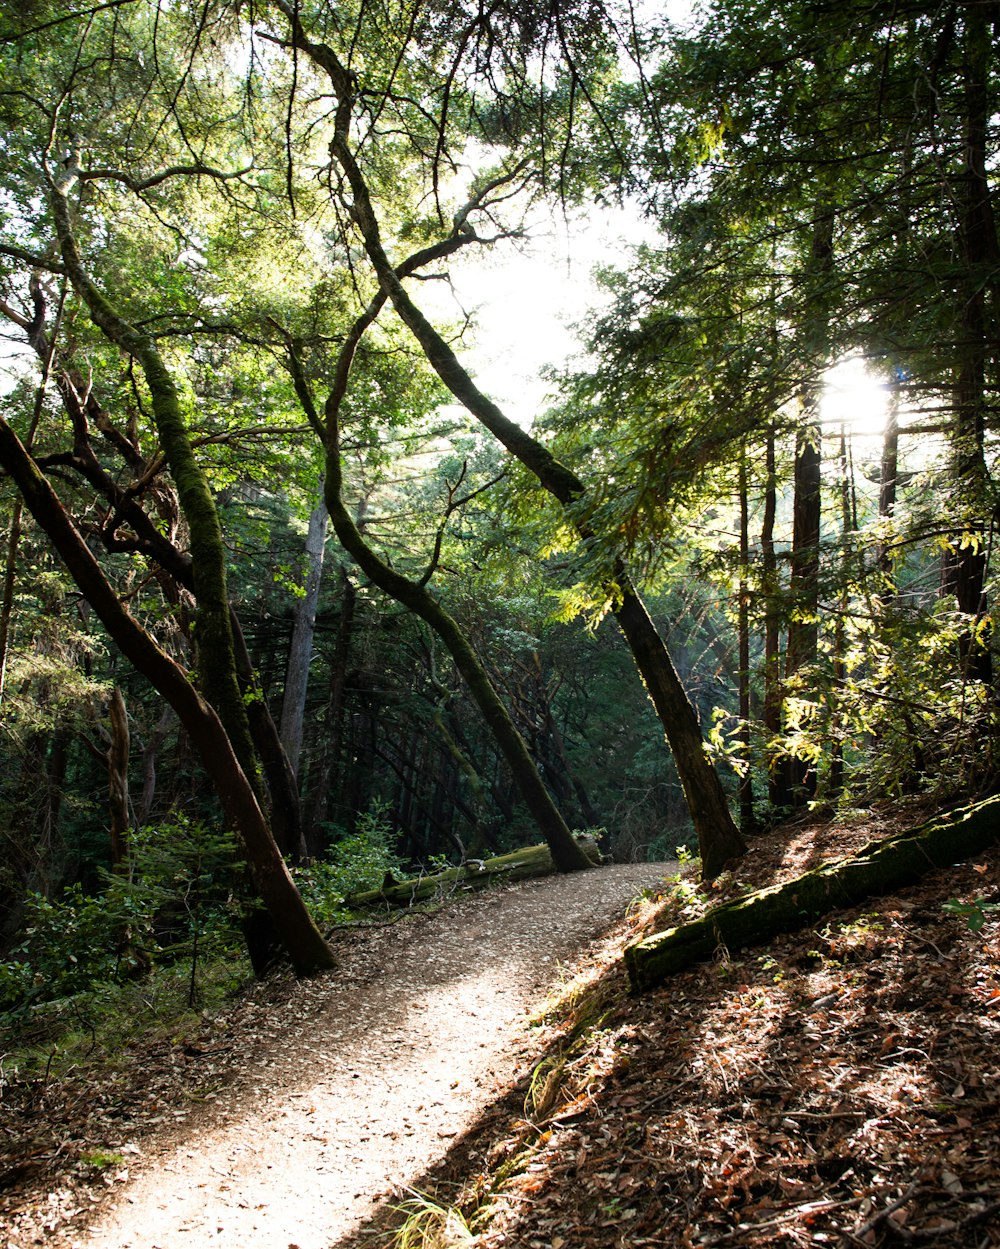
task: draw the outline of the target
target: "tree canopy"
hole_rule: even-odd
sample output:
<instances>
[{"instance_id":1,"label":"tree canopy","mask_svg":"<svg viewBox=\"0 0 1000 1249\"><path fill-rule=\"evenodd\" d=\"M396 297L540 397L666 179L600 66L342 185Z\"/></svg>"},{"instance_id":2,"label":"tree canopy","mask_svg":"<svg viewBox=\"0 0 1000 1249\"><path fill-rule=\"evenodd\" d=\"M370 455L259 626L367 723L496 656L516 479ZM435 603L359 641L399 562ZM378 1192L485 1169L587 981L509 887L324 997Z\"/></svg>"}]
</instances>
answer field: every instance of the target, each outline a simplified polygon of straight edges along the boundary
<instances>
[{"instance_id":1,"label":"tree canopy","mask_svg":"<svg viewBox=\"0 0 1000 1249\"><path fill-rule=\"evenodd\" d=\"M193 815L239 835L233 888L247 927L262 905L275 938L302 972L329 965L330 954L293 877L366 826L393 864L506 849L540 832L565 870L586 865L570 829L598 828L618 854L661 853L690 838L711 878L740 856L747 835L806 804L863 804L903 790L970 793L996 780L991 573L997 380L996 5L708 4L682 31L606 1L557 0L525 5L395 0L366 4L37 0L0 23L0 313L23 361L0 422L5 577L0 615L2 747L12 761L0 798L12 866L3 884L12 902L126 872L143 829ZM521 425L476 383L466 352L475 331L428 294L448 284L450 265L516 248L536 216L627 200L656 232L624 269L605 271L602 308L580 318L588 355L576 372L553 360L555 402ZM889 396L885 436L860 435L828 416L829 375L857 359ZM31 757L42 758L45 785L33 787Z\"/></svg>"}]
</instances>

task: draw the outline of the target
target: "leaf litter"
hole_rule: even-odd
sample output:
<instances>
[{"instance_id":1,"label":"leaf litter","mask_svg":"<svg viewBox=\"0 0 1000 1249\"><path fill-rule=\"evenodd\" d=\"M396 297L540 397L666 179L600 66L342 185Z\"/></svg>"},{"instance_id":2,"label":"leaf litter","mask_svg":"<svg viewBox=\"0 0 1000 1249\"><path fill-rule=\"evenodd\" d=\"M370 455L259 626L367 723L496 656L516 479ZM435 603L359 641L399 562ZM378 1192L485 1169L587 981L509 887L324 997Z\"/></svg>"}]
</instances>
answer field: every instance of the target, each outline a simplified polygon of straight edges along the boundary
<instances>
[{"instance_id":1,"label":"leaf litter","mask_svg":"<svg viewBox=\"0 0 1000 1249\"><path fill-rule=\"evenodd\" d=\"M722 949L714 962L672 977L656 992L630 999L619 964L608 970L587 1009L597 1024L568 1018L546 1062L564 1072L559 1092L549 1091L544 1115L526 1113L489 1142L489 1163L477 1173L441 1173L437 1178L465 1185L456 1202L476 1229L479 1249L539 1249L668 1246L683 1249L762 1249L766 1246L932 1246L986 1249L1000 1244L1000 924L990 916L978 934L942 908L950 898L1000 899L1000 848L969 864L934 874L922 884L835 914L813 927L730 958ZM793 877L823 859L840 857L872 838L873 820L842 826L830 823L789 828L753 841L750 854L715 888L672 890L670 920L655 922L653 906L633 916L633 936L728 896ZM513 1179L503 1173L520 1156Z\"/></svg>"},{"instance_id":2,"label":"leaf litter","mask_svg":"<svg viewBox=\"0 0 1000 1249\"><path fill-rule=\"evenodd\" d=\"M766 1246L931 1246L984 1249L1000 1245L1000 923L991 914L978 934L942 908L949 899L1000 899L1000 850L755 949L692 969L641 998L629 998L618 956L625 941L743 891L785 879L861 846L894 822L871 813L860 821L790 826L753 841L748 856L711 888L674 883L660 891L670 916L657 920L654 900L632 908L629 920L588 953L585 977L557 986L561 1002L533 1005L534 1040L527 1039L524 1018L507 1034L473 1104L453 1105L455 1077L433 1085L444 1112L429 1129L419 1100L387 1124L372 1120L369 1097L354 1114L357 1154L384 1157L392 1136L413 1143L407 1175L386 1165L341 1233L312 1241L307 1212L304 1235L258 1242L360 1249L390 1238L407 1197L455 1209L440 1225L462 1227L461 1242L485 1249L617 1248L762 1249ZM88 1222L86 1203L108 1192L128 1193L133 1161L170 1184L169 1140L204 1154L220 1099L190 1110L176 1073L193 1062L204 1085L205 1051L144 1069L143 1079L95 1092L91 1116L103 1130L80 1130L79 1089L52 1091L68 1127L76 1123L76 1157L84 1140L123 1141L123 1167L85 1183L56 1164L71 1147L32 1134L3 1107L9 1159L29 1169L7 1201L29 1213L8 1243L20 1249L53 1208L46 1242L63 1249ZM213 1022L192 1048L214 1049L220 1090L241 1071L223 1120L250 1097L290 1112L288 1016L302 1016L294 1041L320 1063L333 1064L345 1038L330 1026L329 1001L335 981L261 985L229 1018ZM349 1005L386 1003L386 969L438 952L444 929L435 929L430 947L392 930L344 967ZM300 1089L299 1122L341 1151L326 1110ZM397 1052L415 1044L412 1019L371 1019ZM485 1023L463 1018L459 1036L444 1037L446 1073ZM471 1006L467 995L450 1003L452 1012L478 1009L488 1022L495 979ZM508 892L486 930L506 950ZM453 913L433 924L459 924L467 958L478 933ZM184 1224L169 1247L203 1240ZM84 1210L65 1222L61 1191ZM551 927L530 948L553 955ZM552 923L566 924L566 896L552 907ZM357 1078L373 1084L385 1053ZM261 1173L252 1169L243 1184L250 1198ZM425 1074L425 1056L410 1071Z\"/></svg>"},{"instance_id":3,"label":"leaf litter","mask_svg":"<svg viewBox=\"0 0 1000 1249\"><path fill-rule=\"evenodd\" d=\"M624 865L498 889L401 924L341 931L337 937L338 971L302 982L282 975L253 986L230 1009L177 1038L152 1037L123 1051L114 1070L80 1067L57 1076L23 1079L8 1070L0 1084L0 1241L8 1249L44 1243L54 1249L80 1245L118 1249L177 1249L177 1245L325 1249L438 1158L532 1063L541 1043L525 1022L559 971L621 914L634 894L661 878L667 865Z\"/></svg>"}]
</instances>

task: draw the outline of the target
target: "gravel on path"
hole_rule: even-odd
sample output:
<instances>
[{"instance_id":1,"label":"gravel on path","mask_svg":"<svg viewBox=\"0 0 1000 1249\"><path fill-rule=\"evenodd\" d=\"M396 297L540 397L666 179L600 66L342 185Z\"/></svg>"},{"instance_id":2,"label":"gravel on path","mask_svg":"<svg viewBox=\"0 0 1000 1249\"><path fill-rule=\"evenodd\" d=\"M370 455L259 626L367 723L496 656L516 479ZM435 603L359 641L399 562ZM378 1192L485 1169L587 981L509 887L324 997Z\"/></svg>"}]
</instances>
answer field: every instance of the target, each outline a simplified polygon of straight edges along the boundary
<instances>
[{"instance_id":1,"label":"gravel on path","mask_svg":"<svg viewBox=\"0 0 1000 1249\"><path fill-rule=\"evenodd\" d=\"M203 1112L182 1129L144 1138L127 1179L88 1229L69 1232L60 1244L97 1249L328 1249L370 1216L380 1201L424 1173L523 1072L539 1044L527 1020L559 983L587 960L587 948L623 916L630 901L677 869L673 863L620 865L539 880L475 896L428 917L372 934L367 930L339 933L340 971L293 987L277 1016L246 1042L245 1058Z\"/></svg>"}]
</instances>

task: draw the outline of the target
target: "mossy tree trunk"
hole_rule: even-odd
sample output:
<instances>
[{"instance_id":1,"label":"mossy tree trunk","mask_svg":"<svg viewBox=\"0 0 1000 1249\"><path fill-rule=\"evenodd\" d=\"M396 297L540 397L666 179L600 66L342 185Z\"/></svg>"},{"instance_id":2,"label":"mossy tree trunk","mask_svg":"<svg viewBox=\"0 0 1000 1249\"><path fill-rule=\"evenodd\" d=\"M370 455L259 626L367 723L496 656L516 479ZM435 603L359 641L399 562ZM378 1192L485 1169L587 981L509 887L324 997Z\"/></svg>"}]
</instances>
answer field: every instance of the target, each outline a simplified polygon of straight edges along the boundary
<instances>
[{"instance_id":1,"label":"mossy tree trunk","mask_svg":"<svg viewBox=\"0 0 1000 1249\"><path fill-rule=\"evenodd\" d=\"M278 851L255 792L242 769L218 714L193 686L185 673L124 608L77 528L9 425L0 418L0 463L13 480L33 517L49 538L72 577L121 652L175 710L217 791L227 820L240 837L254 883L297 972L303 974L335 966L333 956L311 918Z\"/></svg>"},{"instance_id":2,"label":"mossy tree trunk","mask_svg":"<svg viewBox=\"0 0 1000 1249\"><path fill-rule=\"evenodd\" d=\"M187 429L176 385L153 340L130 324L95 285L85 270L73 231L68 192L77 180L73 169L52 186L51 202L63 261L72 286L84 302L94 323L122 350L139 362L150 396L153 419L189 530L191 563L197 606L195 641L200 679L206 696L218 713L249 782L256 788L257 762L238 679L227 589L226 558L218 512L206 477L196 458Z\"/></svg>"},{"instance_id":3,"label":"mossy tree trunk","mask_svg":"<svg viewBox=\"0 0 1000 1249\"><path fill-rule=\"evenodd\" d=\"M711 910L700 919L654 935L625 949L624 958L634 990L653 988L669 976L714 956L719 949L731 952L766 941L776 935L798 929L835 908L854 905L870 897L917 882L931 869L948 867L993 845L1000 837L1000 798L993 798L868 845L849 858L825 864L785 884L763 889Z\"/></svg>"},{"instance_id":4,"label":"mossy tree trunk","mask_svg":"<svg viewBox=\"0 0 1000 1249\"><path fill-rule=\"evenodd\" d=\"M124 609L52 489L8 426L3 431L3 463L16 481L27 506L58 549L72 576L124 654L174 707L214 783L226 816L240 837L251 875L279 939L299 973L334 966L333 956L313 922L287 870L264 813L255 752L239 681L226 582L225 553L218 514L208 481L193 452L176 386L154 343L119 314L86 273L74 234L67 195L77 175L73 167L50 183L50 200L66 274L99 328L140 365L149 390L154 421L190 532L191 568L197 602L196 643L204 700L184 673Z\"/></svg>"},{"instance_id":5,"label":"mossy tree trunk","mask_svg":"<svg viewBox=\"0 0 1000 1249\"><path fill-rule=\"evenodd\" d=\"M997 271L1000 266L1000 247L991 192L989 129L996 102L990 87L995 32L986 6L968 6L964 18L963 53L964 97L964 166L952 193L958 205L957 239L966 271L959 287L961 336L958 343L953 434L955 489L962 525L944 559L943 589L955 595L958 608L972 622L959 639L963 677L991 685L993 675L986 587L989 544L980 518L988 513L991 482L985 454L986 432L991 413L988 365L995 350L995 313L990 305L997 297Z\"/></svg>"},{"instance_id":6,"label":"mossy tree trunk","mask_svg":"<svg viewBox=\"0 0 1000 1249\"><path fill-rule=\"evenodd\" d=\"M761 547L761 586L764 603L764 666L763 723L767 738L766 753L768 772L768 801L772 812L786 806L787 796L786 778L776 746L781 729L781 707L782 701L781 680L779 576L774 537L777 500L775 429L772 423L768 425L765 452L765 491L760 543Z\"/></svg>"},{"instance_id":7,"label":"mossy tree trunk","mask_svg":"<svg viewBox=\"0 0 1000 1249\"><path fill-rule=\"evenodd\" d=\"M350 132L357 82L330 46L309 40L296 9L281 0L281 8L290 22L291 42L328 75L337 104L329 152L343 173L351 196L350 214L361 232L365 250L379 282L380 296L372 303L371 320L387 299L415 338L432 367L453 395L502 445L534 474L542 486L565 507L583 541L596 538L586 518L586 488L577 476L479 390L451 348L409 297L402 280L415 269L415 257L396 269L385 252L367 181L350 145ZM621 559L612 557L606 587L616 615L672 751L698 837L705 876L717 875L725 864L745 852L746 846L732 818L719 778L708 756L696 715L671 659ZM475 237L460 233L437 246L442 255ZM338 389L347 379L339 375L329 402L339 405Z\"/></svg>"},{"instance_id":8,"label":"mossy tree trunk","mask_svg":"<svg viewBox=\"0 0 1000 1249\"><path fill-rule=\"evenodd\" d=\"M414 880L398 882L387 880L380 889L363 891L349 896L347 903L353 908L406 908L441 896L451 891L484 889L496 885L551 874L558 869L549 845L537 845L482 860L472 860L460 866ZM600 850L593 838L586 837L578 844L588 860L588 866L597 867L601 862Z\"/></svg>"},{"instance_id":9,"label":"mossy tree trunk","mask_svg":"<svg viewBox=\"0 0 1000 1249\"><path fill-rule=\"evenodd\" d=\"M424 620L445 645L509 767L523 799L551 851L554 862L560 871L583 870L593 865L573 837L546 788L518 730L460 626L422 581L411 581L381 560L366 542L343 501L338 415L343 388L326 404L326 471L325 494L327 507L339 541L372 583ZM318 414L296 356L290 349L289 360L297 395L312 424L318 423ZM354 348L351 338L342 350L338 372L345 384Z\"/></svg>"}]
</instances>

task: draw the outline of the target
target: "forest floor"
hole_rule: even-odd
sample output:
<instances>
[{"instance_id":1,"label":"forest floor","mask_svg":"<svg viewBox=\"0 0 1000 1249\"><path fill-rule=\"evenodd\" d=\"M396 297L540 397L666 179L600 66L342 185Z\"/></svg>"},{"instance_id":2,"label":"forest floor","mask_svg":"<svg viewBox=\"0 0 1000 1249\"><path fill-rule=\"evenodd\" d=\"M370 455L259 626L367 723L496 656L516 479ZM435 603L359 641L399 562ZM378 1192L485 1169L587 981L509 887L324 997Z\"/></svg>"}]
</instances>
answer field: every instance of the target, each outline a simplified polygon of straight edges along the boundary
<instances>
[{"instance_id":1,"label":"forest floor","mask_svg":"<svg viewBox=\"0 0 1000 1249\"><path fill-rule=\"evenodd\" d=\"M206 1022L202 1037L142 1055L119 1086L44 1091L41 1109L52 1126L40 1134L12 1103L0 1121L12 1144L17 1130L43 1161L7 1196L8 1244L140 1249L246 1245L249 1249L362 1249L383 1244L406 1205L443 1229L434 1249L465 1243L483 1249L756 1249L813 1245L985 1249L1000 1245L1000 921L990 914L979 933L941 908L951 898L1000 901L1000 849L755 949L718 956L640 997L629 997L619 957L623 942L750 888L786 879L923 817L900 812L792 826L756 839L734 873L701 890L690 880L667 881L659 908L645 902L597 942L586 944L645 885L655 885L667 866L639 865L535 882L469 900L426 919L346 937L341 975L297 985L283 979L259 986L226 1017ZM128 1160L97 1178L51 1160L55 1141L70 1158L97 1140Z\"/></svg>"},{"instance_id":2,"label":"forest floor","mask_svg":"<svg viewBox=\"0 0 1000 1249\"><path fill-rule=\"evenodd\" d=\"M558 982L594 956L593 945L644 888L655 887L677 864L616 866L493 889L389 925L338 930L334 939L338 971L301 982L280 975L252 987L229 1009L181 1037L158 1037L128 1049L112 1071L80 1068L59 1079L0 1079L0 1244L9 1249L44 1243L52 1249L81 1245L93 1249L328 1249L401 1194L508 1095L542 1054L546 1039L528 1020Z\"/></svg>"}]
</instances>

